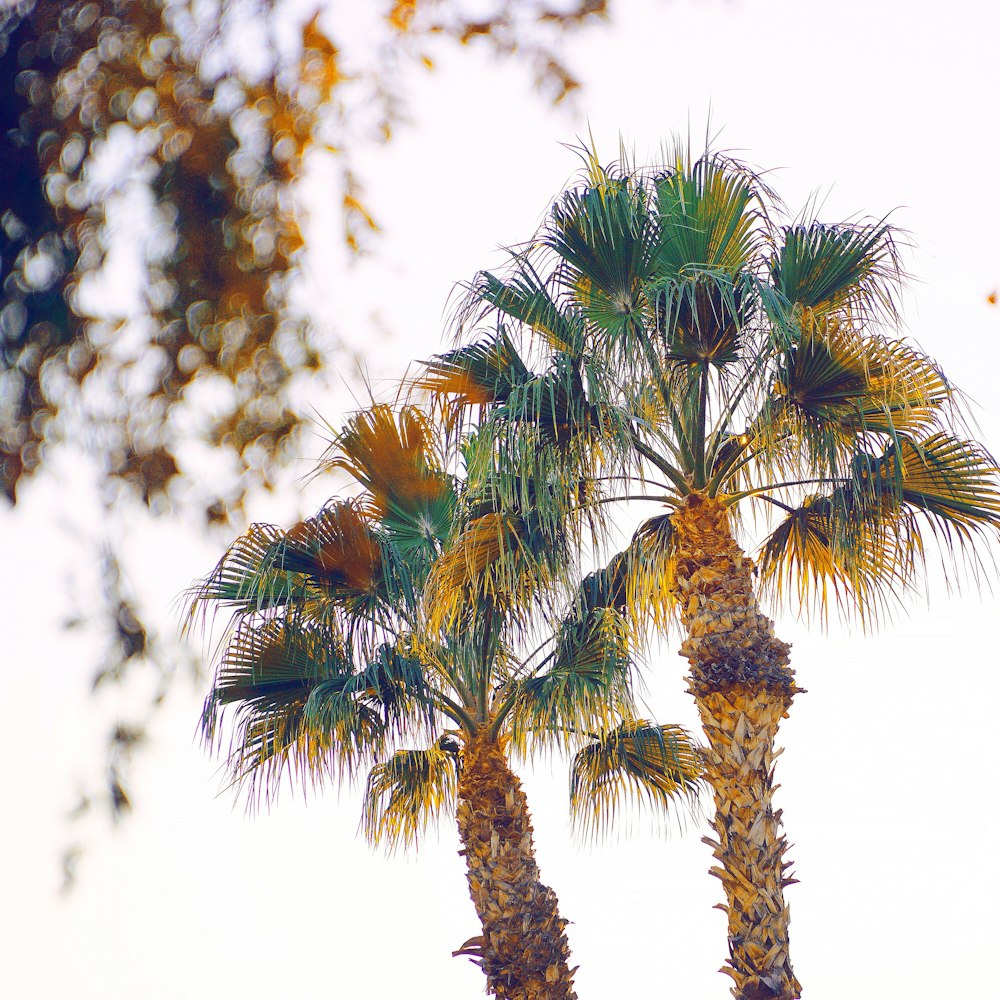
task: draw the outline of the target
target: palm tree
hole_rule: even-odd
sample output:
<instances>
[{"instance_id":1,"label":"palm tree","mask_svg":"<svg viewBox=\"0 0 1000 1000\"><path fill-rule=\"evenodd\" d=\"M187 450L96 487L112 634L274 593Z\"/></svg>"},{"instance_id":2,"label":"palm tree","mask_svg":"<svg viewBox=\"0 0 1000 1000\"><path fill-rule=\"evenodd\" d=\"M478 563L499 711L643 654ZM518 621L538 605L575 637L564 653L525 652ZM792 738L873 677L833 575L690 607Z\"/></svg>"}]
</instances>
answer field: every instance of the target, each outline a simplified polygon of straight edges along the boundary
<instances>
[{"instance_id":1,"label":"palm tree","mask_svg":"<svg viewBox=\"0 0 1000 1000\"><path fill-rule=\"evenodd\" d=\"M332 443L324 467L346 470L361 488L360 496L334 501L287 531L257 524L233 544L210 577L195 591L195 605L230 608L233 624L203 716L204 735L216 747L225 714L235 722L227 759L234 779L254 800L273 793L283 773L312 784L368 772L362 819L367 836L392 848L416 841L431 820L456 814L469 888L483 931L456 951L480 963L495 998L565 1000L575 997L565 926L555 893L540 881L526 799L507 754L537 745L564 744L593 731L591 757L626 757L629 774L655 768L661 776L657 800L661 805L697 791L699 762L683 731L634 719L627 632L617 611L604 605L579 610L531 654L517 654L535 630L554 618L555 585L565 570L572 519L546 521L530 509L498 505L488 477L474 481L449 474L448 440L473 455L475 439L439 439L419 408L376 405L353 416ZM578 803L597 802L602 792L578 791Z\"/></svg>"},{"instance_id":2,"label":"palm tree","mask_svg":"<svg viewBox=\"0 0 1000 1000\"><path fill-rule=\"evenodd\" d=\"M559 197L534 242L514 255L508 273L478 275L456 319L460 346L431 360L418 384L436 395L451 424L473 424L496 468L579 485L556 498L607 512L620 503L654 502L666 511L643 522L629 546L585 582L592 601L618 607L630 621L664 627L678 618L685 634L680 652L691 664L687 679L708 739L703 772L715 798L713 849L728 911L729 973L737 999L801 996L789 957L786 844L772 799L776 732L798 689L785 644L758 603L762 592L825 620L830 607L872 625L920 581L929 542L978 569L977 544L1000 527L1000 497L995 459L963 429L958 395L933 360L891 333L901 277L893 231L885 222L821 223L808 214L784 224L781 204L758 176L729 158L709 152L694 160L680 144L660 168L603 167L585 150L585 180ZM510 475L496 487L504 497L517 497L520 483ZM746 554L751 529L764 535L756 560Z\"/></svg>"}]
</instances>

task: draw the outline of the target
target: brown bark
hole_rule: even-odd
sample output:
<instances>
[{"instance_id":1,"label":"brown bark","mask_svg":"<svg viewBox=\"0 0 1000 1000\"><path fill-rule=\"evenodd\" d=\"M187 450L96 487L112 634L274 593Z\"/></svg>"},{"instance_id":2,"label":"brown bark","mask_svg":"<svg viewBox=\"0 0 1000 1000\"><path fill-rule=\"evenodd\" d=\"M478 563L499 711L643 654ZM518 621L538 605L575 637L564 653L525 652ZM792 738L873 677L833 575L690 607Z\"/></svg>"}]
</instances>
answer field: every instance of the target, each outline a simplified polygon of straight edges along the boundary
<instances>
[{"instance_id":1,"label":"brown bark","mask_svg":"<svg viewBox=\"0 0 1000 1000\"><path fill-rule=\"evenodd\" d=\"M564 930L568 922L559 915L556 893L541 883L533 849L532 830L526 799L519 781L509 767L502 747L481 733L467 739L462 754L458 788L457 822L464 849L470 893L482 925L483 937L466 942L458 953L474 955L486 974L488 991L500 1000L576 1000L572 980L575 969L569 968L569 947Z\"/></svg>"},{"instance_id":2,"label":"brown bark","mask_svg":"<svg viewBox=\"0 0 1000 1000\"><path fill-rule=\"evenodd\" d=\"M782 890L796 880L787 877L786 842L781 830L781 810L772 809L775 740L778 727L798 689L789 662L789 646L774 637L772 621L760 612L753 590L753 565L733 540L726 509L720 501L693 494L672 517L677 539L675 593L687 635L680 652L690 661L689 687L696 701L710 747L705 754L705 775L715 798L715 838L705 838L721 866L710 869L721 881L726 895L730 958L722 970L734 979L732 994L739 1000L796 1000L802 991L790 965L788 933L789 913Z\"/></svg>"}]
</instances>

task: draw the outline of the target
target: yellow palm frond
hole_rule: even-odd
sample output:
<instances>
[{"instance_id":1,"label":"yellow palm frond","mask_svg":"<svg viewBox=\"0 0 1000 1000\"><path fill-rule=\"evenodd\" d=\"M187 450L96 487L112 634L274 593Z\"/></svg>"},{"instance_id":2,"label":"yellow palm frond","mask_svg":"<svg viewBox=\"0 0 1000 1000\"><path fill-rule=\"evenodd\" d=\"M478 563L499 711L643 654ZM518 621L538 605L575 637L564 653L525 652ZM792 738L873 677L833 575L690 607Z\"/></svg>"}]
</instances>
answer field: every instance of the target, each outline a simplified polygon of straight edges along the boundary
<instances>
[{"instance_id":1,"label":"yellow palm frond","mask_svg":"<svg viewBox=\"0 0 1000 1000\"><path fill-rule=\"evenodd\" d=\"M453 815L456 803L457 785L456 753L442 746L448 737L423 750L400 750L387 760L373 767L369 774L365 795L362 819L363 832L372 843L384 845L389 852L402 846L415 845L423 833L443 817Z\"/></svg>"},{"instance_id":2,"label":"yellow palm frond","mask_svg":"<svg viewBox=\"0 0 1000 1000\"><path fill-rule=\"evenodd\" d=\"M674 597L676 564L673 530L669 515L661 515L645 521L637 531L628 549L627 602L630 616L637 622L651 622L657 630L665 630L674 619L676 604Z\"/></svg>"},{"instance_id":3,"label":"yellow palm frond","mask_svg":"<svg viewBox=\"0 0 1000 1000\"><path fill-rule=\"evenodd\" d=\"M699 751L684 729L675 725L658 726L646 720L629 719L613 729L591 734L591 741L574 757L571 779L571 807L574 826L583 836L596 836L605 832L614 824L617 812L627 796L633 796L655 812L670 813L682 799L689 808L695 807L700 789L702 769Z\"/></svg>"},{"instance_id":4,"label":"yellow palm frond","mask_svg":"<svg viewBox=\"0 0 1000 1000\"><path fill-rule=\"evenodd\" d=\"M527 528L523 519L515 515L490 512L470 521L451 545L437 560L431 570L426 589L426 603L429 629L433 632L453 629L465 612L487 604L505 611L527 604L544 580L543 561L540 554L532 555L527 545Z\"/></svg>"},{"instance_id":5,"label":"yellow palm frond","mask_svg":"<svg viewBox=\"0 0 1000 1000\"><path fill-rule=\"evenodd\" d=\"M379 404L354 415L334 441L324 461L327 468L341 468L348 472L368 491L370 505L375 516L384 517L393 509L408 511L418 510L439 501L448 491L448 485L435 450L434 430L427 416L415 407L406 405L397 413L388 405Z\"/></svg>"},{"instance_id":6,"label":"yellow palm frond","mask_svg":"<svg viewBox=\"0 0 1000 1000\"><path fill-rule=\"evenodd\" d=\"M845 497L809 496L800 507L790 511L768 537L759 554L758 565L762 586L772 591L776 599L803 614L812 607L824 622L832 605L845 617L858 612L863 624L878 616L879 611L901 598L912 579L920 551L920 539L905 511L892 512L881 507L845 509Z\"/></svg>"}]
</instances>

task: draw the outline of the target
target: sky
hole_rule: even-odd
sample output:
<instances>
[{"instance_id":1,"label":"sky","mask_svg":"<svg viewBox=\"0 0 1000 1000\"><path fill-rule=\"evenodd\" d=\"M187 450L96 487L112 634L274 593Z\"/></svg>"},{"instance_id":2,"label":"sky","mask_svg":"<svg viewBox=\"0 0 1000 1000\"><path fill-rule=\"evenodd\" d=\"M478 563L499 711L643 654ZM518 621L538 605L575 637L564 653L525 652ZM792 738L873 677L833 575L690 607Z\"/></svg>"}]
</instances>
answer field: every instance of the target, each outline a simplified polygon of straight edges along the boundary
<instances>
[{"instance_id":1,"label":"sky","mask_svg":"<svg viewBox=\"0 0 1000 1000\"><path fill-rule=\"evenodd\" d=\"M618 0L612 25L579 35L565 51L585 86L574 107L552 111L533 95L526 69L470 51L440 51L435 71L412 77L413 123L362 162L371 204L386 226L377 254L357 265L349 278L311 275L346 341L363 355L375 386L445 346L447 302L456 283L504 263L501 247L525 241L580 163L566 146L592 134L603 160L617 157L620 138L640 162L652 161L673 132L705 135L759 168L793 209L816 195L826 220L887 215L908 234L905 330L967 394L983 441L1000 451L1000 311L986 300L1000 282L1000 203L994 194L1000 139L999 9L970 1ZM435 1000L482 995L482 973L450 952L478 931L453 828L446 825L411 854L386 858L358 838L359 793L351 788L309 797L284 792L271 810L250 818L223 788L218 766L197 743L195 728L208 681L179 676L136 769L137 809L127 822L92 839L74 892L61 897L58 860L81 771L95 766L106 707L88 697L93 652L60 630L67 588L94 585L79 563L92 510L85 470L68 455L60 477L34 483L22 510L0 512L4 636L0 690L7 750L0 844L0 982L8 997L101 1000L329 995L344 1000ZM925 594L876 635L808 627L785 612L776 616L778 635L790 643L802 693L779 733L778 792L798 884L790 888L792 962L809 1000L855 997L992 997L1000 874L989 859L999 819L995 705L998 699L997 594L971 583L958 595L934 571ZM725 1000L725 923L702 822L672 823L664 831L636 813L629 833L593 845L569 835L566 762L556 760L521 769L532 812L542 879L556 890L567 919L581 1000L633 993ZM168 523L140 529L121 519L144 606L159 609L164 629L176 627L176 595L215 564L225 542ZM648 665L649 704L658 719L698 727L681 660L665 646ZM251 509L251 518L283 522L325 500L325 484L316 481ZM301 404L334 423L352 401L342 389Z\"/></svg>"}]
</instances>

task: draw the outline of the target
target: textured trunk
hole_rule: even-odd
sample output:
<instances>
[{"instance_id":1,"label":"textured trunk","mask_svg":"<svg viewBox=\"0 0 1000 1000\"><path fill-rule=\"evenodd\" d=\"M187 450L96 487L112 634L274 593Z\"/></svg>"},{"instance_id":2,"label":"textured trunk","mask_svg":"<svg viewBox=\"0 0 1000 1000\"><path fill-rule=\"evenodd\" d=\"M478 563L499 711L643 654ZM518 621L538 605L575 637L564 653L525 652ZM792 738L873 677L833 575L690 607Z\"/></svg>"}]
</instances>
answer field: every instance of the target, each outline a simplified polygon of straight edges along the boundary
<instances>
[{"instance_id":1,"label":"textured trunk","mask_svg":"<svg viewBox=\"0 0 1000 1000\"><path fill-rule=\"evenodd\" d=\"M479 735L467 740L463 750L458 789L458 828L464 847L470 893L482 925L483 936L466 943L458 953L476 956L487 977L487 991L501 1000L575 1000L565 928L567 922L559 916L556 893L540 882L532 841L532 831L526 799L516 775L510 770L501 746Z\"/></svg>"},{"instance_id":2,"label":"textured trunk","mask_svg":"<svg viewBox=\"0 0 1000 1000\"><path fill-rule=\"evenodd\" d=\"M752 584L753 566L733 540L725 506L716 500L694 495L671 517L676 533L676 595L688 636L680 649L691 665L689 681L710 746L706 754L705 777L714 791L716 839L706 838L721 866L712 868L726 893L730 958L723 970L734 979L733 996L741 1000L792 1000L802 993L790 963L788 937L789 915L782 890L794 880L784 875L790 863L783 860L787 844L781 832L780 811L772 808L775 736L797 690L789 664L789 646L774 637L772 622L759 611Z\"/></svg>"}]
</instances>

